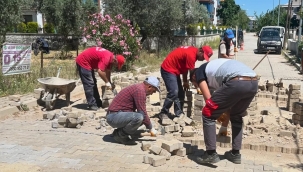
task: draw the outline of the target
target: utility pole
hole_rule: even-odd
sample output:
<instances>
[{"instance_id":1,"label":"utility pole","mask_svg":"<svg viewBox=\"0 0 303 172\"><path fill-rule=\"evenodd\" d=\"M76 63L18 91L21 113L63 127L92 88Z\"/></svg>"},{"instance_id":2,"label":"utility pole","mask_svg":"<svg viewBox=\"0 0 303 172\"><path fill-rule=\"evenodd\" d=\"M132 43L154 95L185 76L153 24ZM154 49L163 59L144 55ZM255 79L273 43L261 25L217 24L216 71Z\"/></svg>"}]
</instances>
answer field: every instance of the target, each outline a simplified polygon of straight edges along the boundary
<instances>
[{"instance_id":1,"label":"utility pole","mask_svg":"<svg viewBox=\"0 0 303 172\"><path fill-rule=\"evenodd\" d=\"M286 44L287 39L288 41L289 30L288 29L288 25L290 10L290 6L291 0L288 1L287 16L286 25L284 38L283 45L283 49L286 50L286 45L285 47Z\"/></svg>"},{"instance_id":2,"label":"utility pole","mask_svg":"<svg viewBox=\"0 0 303 172\"><path fill-rule=\"evenodd\" d=\"M280 13L280 0L279 0L278 13L278 22L277 26L279 26Z\"/></svg>"},{"instance_id":3,"label":"utility pole","mask_svg":"<svg viewBox=\"0 0 303 172\"><path fill-rule=\"evenodd\" d=\"M296 45L300 46L301 42L301 38L302 26L302 15L301 17L302 12L302 8L303 0L301 0L300 11L300 16L299 27L298 40L298 44ZM302 51L300 50L298 50L297 57L297 61L299 61L299 56L298 58L299 54L299 51Z\"/></svg>"}]
</instances>

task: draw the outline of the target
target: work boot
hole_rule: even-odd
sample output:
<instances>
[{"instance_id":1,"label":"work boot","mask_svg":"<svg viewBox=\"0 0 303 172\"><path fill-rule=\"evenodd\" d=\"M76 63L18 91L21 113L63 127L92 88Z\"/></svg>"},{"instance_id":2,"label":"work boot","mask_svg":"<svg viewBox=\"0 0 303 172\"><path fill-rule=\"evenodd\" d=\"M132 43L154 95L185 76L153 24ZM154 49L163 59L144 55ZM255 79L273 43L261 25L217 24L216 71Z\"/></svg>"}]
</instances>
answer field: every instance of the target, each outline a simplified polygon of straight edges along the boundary
<instances>
[{"instance_id":1,"label":"work boot","mask_svg":"<svg viewBox=\"0 0 303 172\"><path fill-rule=\"evenodd\" d=\"M226 151L224 155L226 159L236 164L241 164L241 154L233 154L232 151Z\"/></svg>"},{"instance_id":2,"label":"work boot","mask_svg":"<svg viewBox=\"0 0 303 172\"><path fill-rule=\"evenodd\" d=\"M203 164L209 163L211 164L216 163L220 161L220 159L217 153L216 152L210 155L209 155L206 151L202 157L198 157L197 160L198 163Z\"/></svg>"},{"instance_id":3,"label":"work boot","mask_svg":"<svg viewBox=\"0 0 303 172\"><path fill-rule=\"evenodd\" d=\"M162 121L164 119L169 119L168 115L164 113L160 113L159 115L159 119Z\"/></svg>"},{"instance_id":4,"label":"work boot","mask_svg":"<svg viewBox=\"0 0 303 172\"><path fill-rule=\"evenodd\" d=\"M119 143L121 143L125 145L136 145L137 143L133 140L128 137L128 135L124 135L120 133L123 132L118 129L115 129L113 133L113 136L116 142L117 141Z\"/></svg>"}]
</instances>

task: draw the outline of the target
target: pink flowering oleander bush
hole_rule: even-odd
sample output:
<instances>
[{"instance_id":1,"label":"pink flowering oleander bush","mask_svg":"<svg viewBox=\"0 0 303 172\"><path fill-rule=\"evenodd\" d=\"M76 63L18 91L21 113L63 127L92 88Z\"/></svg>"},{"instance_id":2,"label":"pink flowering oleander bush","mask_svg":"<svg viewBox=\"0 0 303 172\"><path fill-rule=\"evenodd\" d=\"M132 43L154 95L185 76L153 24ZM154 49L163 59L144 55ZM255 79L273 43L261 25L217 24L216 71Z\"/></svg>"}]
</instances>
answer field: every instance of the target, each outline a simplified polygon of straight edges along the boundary
<instances>
[{"instance_id":1,"label":"pink flowering oleander bush","mask_svg":"<svg viewBox=\"0 0 303 172\"><path fill-rule=\"evenodd\" d=\"M130 23L130 20L124 19L120 14L114 17L108 15L102 16L102 14L96 13L89 16L88 21L84 27L80 27L83 32L83 36L89 41L96 41L97 45L110 51L115 54L119 54L123 55L126 59L126 69L132 64L134 60L138 58L139 51L141 47L139 40L137 40L139 33L134 29Z\"/></svg>"}]
</instances>

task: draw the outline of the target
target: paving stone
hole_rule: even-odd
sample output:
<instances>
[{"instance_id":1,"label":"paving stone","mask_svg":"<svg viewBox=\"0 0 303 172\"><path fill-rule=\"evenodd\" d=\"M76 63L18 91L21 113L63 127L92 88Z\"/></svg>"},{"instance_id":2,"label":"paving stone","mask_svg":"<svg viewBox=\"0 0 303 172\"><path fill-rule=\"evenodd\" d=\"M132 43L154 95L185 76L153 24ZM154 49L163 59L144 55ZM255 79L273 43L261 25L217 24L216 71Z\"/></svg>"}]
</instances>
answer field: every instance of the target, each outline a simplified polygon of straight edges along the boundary
<instances>
[{"instance_id":1,"label":"paving stone","mask_svg":"<svg viewBox=\"0 0 303 172\"><path fill-rule=\"evenodd\" d=\"M159 155L162 156L166 157L166 160L169 160L171 157L171 153L164 149L161 149L161 151Z\"/></svg>"},{"instance_id":2,"label":"paving stone","mask_svg":"<svg viewBox=\"0 0 303 172\"><path fill-rule=\"evenodd\" d=\"M165 141L167 140L163 141L162 145L161 147L169 152L171 152L178 149L183 148L183 143L179 141L175 140L171 141Z\"/></svg>"},{"instance_id":3,"label":"paving stone","mask_svg":"<svg viewBox=\"0 0 303 172\"><path fill-rule=\"evenodd\" d=\"M141 149L144 151L150 150L149 149L151 146L151 142L146 141L142 141L142 142L141 145L142 143Z\"/></svg>"},{"instance_id":4,"label":"paving stone","mask_svg":"<svg viewBox=\"0 0 303 172\"><path fill-rule=\"evenodd\" d=\"M155 153L153 154L159 155L162 149L162 148L154 145L149 148L150 152Z\"/></svg>"},{"instance_id":5,"label":"paving stone","mask_svg":"<svg viewBox=\"0 0 303 172\"><path fill-rule=\"evenodd\" d=\"M182 148L172 151L172 154L175 155L183 157L186 156L186 148Z\"/></svg>"}]
</instances>

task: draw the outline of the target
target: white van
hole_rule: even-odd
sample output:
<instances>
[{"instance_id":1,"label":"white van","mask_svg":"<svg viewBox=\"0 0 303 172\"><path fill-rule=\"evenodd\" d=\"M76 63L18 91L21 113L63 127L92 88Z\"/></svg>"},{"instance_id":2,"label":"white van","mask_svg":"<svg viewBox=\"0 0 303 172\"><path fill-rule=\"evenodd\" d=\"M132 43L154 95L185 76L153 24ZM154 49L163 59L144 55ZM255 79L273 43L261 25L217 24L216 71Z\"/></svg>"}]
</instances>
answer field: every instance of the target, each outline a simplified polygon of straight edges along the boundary
<instances>
[{"instance_id":1,"label":"white van","mask_svg":"<svg viewBox=\"0 0 303 172\"><path fill-rule=\"evenodd\" d=\"M260 36L262 32L262 30L271 29L277 30L280 34L281 42L282 42L282 46L283 46L284 40L285 28L280 26L265 26L263 27L262 27L260 31L258 36Z\"/></svg>"}]
</instances>

